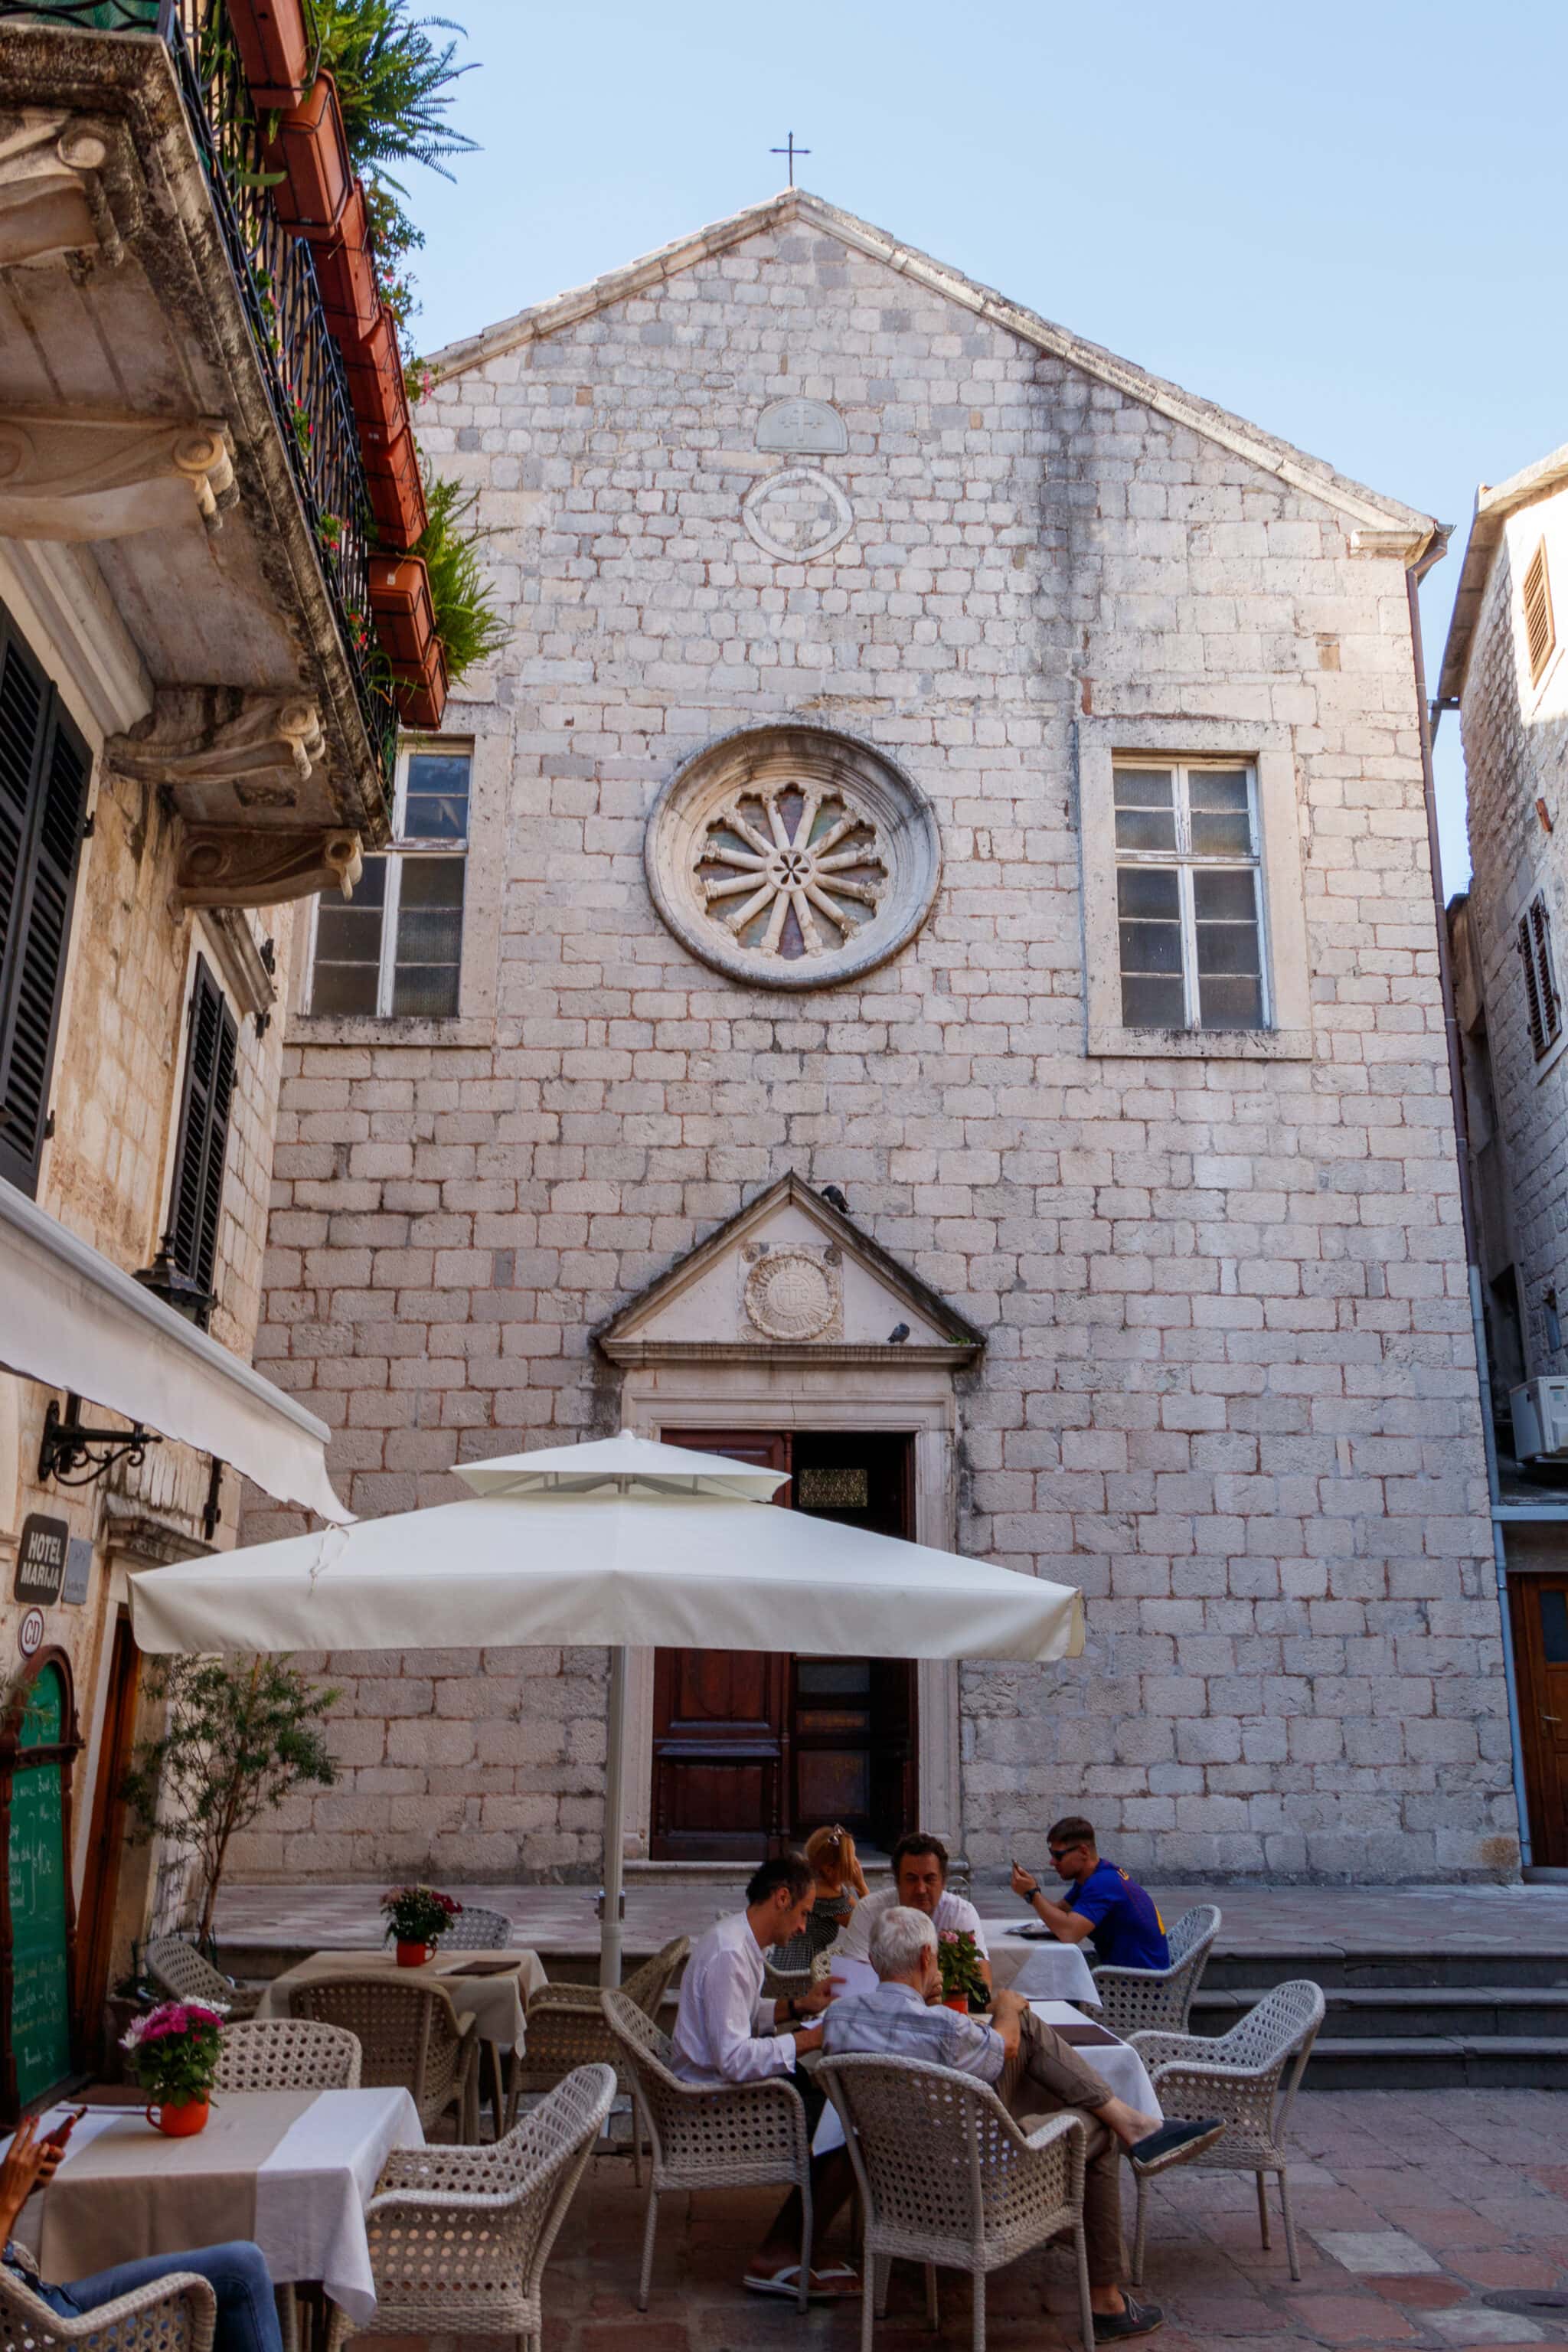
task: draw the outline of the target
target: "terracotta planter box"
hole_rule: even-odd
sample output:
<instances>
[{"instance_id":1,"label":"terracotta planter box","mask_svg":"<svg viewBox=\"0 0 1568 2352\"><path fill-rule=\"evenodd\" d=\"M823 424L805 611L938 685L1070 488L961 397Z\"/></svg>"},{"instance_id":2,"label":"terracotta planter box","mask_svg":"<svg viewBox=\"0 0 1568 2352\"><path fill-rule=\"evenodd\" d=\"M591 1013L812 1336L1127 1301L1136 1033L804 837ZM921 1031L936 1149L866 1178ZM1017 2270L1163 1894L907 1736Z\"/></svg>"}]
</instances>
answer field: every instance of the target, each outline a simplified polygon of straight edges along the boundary
<instances>
[{"instance_id":1,"label":"terracotta planter box","mask_svg":"<svg viewBox=\"0 0 1568 2352\"><path fill-rule=\"evenodd\" d=\"M301 232L311 245L316 274L329 328L340 343L360 341L374 324L380 306L363 184L355 180L334 228L327 232L308 226Z\"/></svg>"},{"instance_id":2,"label":"terracotta planter box","mask_svg":"<svg viewBox=\"0 0 1568 2352\"><path fill-rule=\"evenodd\" d=\"M253 103L259 110L290 110L298 104L310 80L312 55L301 0L228 0L228 16Z\"/></svg>"},{"instance_id":3,"label":"terracotta planter box","mask_svg":"<svg viewBox=\"0 0 1568 2352\"><path fill-rule=\"evenodd\" d=\"M401 551L412 545L426 527L426 510L415 440L398 384L399 409L395 425L387 429L362 421L361 444L372 508L378 528L388 544Z\"/></svg>"},{"instance_id":4,"label":"terracotta planter box","mask_svg":"<svg viewBox=\"0 0 1568 2352\"><path fill-rule=\"evenodd\" d=\"M449 692L444 651L439 639L433 636L425 661L418 666L394 664L394 694L399 715L405 725L424 731L435 731L441 724Z\"/></svg>"},{"instance_id":5,"label":"terracotta planter box","mask_svg":"<svg viewBox=\"0 0 1568 2352\"><path fill-rule=\"evenodd\" d=\"M388 434L395 417L400 420L403 380L401 353L391 311L382 306L365 333L353 338L339 335L340 346L355 415L363 428Z\"/></svg>"},{"instance_id":6,"label":"terracotta planter box","mask_svg":"<svg viewBox=\"0 0 1568 2352\"><path fill-rule=\"evenodd\" d=\"M369 567L370 596L377 634L384 652L395 667L422 673L431 646L436 643L434 614L426 569L422 559L404 556L391 559L374 557Z\"/></svg>"},{"instance_id":7,"label":"terracotta planter box","mask_svg":"<svg viewBox=\"0 0 1568 2352\"><path fill-rule=\"evenodd\" d=\"M353 177L342 116L332 76L322 73L300 104L282 114L275 137L267 143L265 159L269 171L279 171L285 175L270 191L280 222L295 231L330 231L340 220L352 191Z\"/></svg>"}]
</instances>

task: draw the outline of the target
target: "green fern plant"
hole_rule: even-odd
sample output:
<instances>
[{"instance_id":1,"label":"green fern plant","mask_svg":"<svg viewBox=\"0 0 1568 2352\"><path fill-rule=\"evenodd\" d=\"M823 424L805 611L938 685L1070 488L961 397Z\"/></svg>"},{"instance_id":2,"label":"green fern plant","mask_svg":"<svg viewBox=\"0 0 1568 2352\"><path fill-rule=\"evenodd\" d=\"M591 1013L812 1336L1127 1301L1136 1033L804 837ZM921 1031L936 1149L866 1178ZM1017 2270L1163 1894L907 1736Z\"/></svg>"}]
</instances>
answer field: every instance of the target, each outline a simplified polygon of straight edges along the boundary
<instances>
[{"instance_id":1,"label":"green fern plant","mask_svg":"<svg viewBox=\"0 0 1568 2352\"><path fill-rule=\"evenodd\" d=\"M426 482L426 526L410 551L426 564L437 633L443 645L449 685L489 660L506 645L508 634L479 562L479 550L487 534L477 527L464 528L477 502L477 494L455 480L438 478Z\"/></svg>"},{"instance_id":2,"label":"green fern plant","mask_svg":"<svg viewBox=\"0 0 1568 2352\"><path fill-rule=\"evenodd\" d=\"M417 162L450 179L447 159L475 150L477 142L445 120L456 81L473 66L456 64L457 38L439 43L431 35L445 33L466 38L463 26L444 17L414 16L411 0L315 0L315 16L321 43L321 63L334 75L351 156L361 175L374 174L403 193L390 168Z\"/></svg>"}]
</instances>

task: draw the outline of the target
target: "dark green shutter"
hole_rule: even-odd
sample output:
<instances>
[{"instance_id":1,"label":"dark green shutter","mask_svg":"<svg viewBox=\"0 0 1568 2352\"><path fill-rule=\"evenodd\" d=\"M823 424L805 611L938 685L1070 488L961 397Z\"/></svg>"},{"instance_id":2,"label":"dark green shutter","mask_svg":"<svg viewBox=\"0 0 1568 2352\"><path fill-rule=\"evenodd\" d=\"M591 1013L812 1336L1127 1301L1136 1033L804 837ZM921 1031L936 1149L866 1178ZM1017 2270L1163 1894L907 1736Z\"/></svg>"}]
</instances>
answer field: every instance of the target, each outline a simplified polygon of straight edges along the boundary
<instances>
[{"instance_id":1,"label":"dark green shutter","mask_svg":"<svg viewBox=\"0 0 1568 2352\"><path fill-rule=\"evenodd\" d=\"M4 608L0 605L0 1175L33 1195L50 1109L48 1100L90 767L89 749L60 707L59 698Z\"/></svg>"},{"instance_id":2,"label":"dark green shutter","mask_svg":"<svg viewBox=\"0 0 1568 2352\"><path fill-rule=\"evenodd\" d=\"M216 1266L226 1157L237 1044L237 1026L206 963L198 957L191 1002L184 1087L169 1221L174 1263L210 1293Z\"/></svg>"}]
</instances>

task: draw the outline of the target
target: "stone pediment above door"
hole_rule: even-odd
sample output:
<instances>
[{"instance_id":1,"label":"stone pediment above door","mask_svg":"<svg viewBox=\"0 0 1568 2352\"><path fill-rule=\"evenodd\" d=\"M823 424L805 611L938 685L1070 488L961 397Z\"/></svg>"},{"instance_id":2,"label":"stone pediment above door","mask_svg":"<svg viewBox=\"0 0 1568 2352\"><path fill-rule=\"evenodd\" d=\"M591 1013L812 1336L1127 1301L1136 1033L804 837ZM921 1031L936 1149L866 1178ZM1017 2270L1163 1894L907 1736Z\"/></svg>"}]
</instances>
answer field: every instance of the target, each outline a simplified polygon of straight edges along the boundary
<instances>
[{"instance_id":1,"label":"stone pediment above door","mask_svg":"<svg viewBox=\"0 0 1568 2352\"><path fill-rule=\"evenodd\" d=\"M791 1171L680 1259L595 1334L599 1348L613 1362L627 1366L702 1360L782 1360L820 1363L905 1362L960 1366L973 1360L984 1346L984 1335Z\"/></svg>"}]
</instances>

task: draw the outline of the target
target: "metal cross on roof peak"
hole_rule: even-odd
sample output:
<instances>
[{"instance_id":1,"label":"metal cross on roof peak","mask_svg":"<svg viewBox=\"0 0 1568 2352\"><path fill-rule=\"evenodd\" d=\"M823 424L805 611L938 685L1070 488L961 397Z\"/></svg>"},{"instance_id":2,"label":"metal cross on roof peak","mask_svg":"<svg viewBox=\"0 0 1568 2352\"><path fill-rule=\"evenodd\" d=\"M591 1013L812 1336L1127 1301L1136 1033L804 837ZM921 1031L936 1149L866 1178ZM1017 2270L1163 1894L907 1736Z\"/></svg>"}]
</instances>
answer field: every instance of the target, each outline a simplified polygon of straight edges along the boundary
<instances>
[{"instance_id":1,"label":"metal cross on roof peak","mask_svg":"<svg viewBox=\"0 0 1568 2352\"><path fill-rule=\"evenodd\" d=\"M787 134L787 145L775 147L770 150L770 153L786 155L788 164L788 184L792 189L795 184L795 163L796 157L809 155L812 151L795 145L792 130Z\"/></svg>"}]
</instances>

